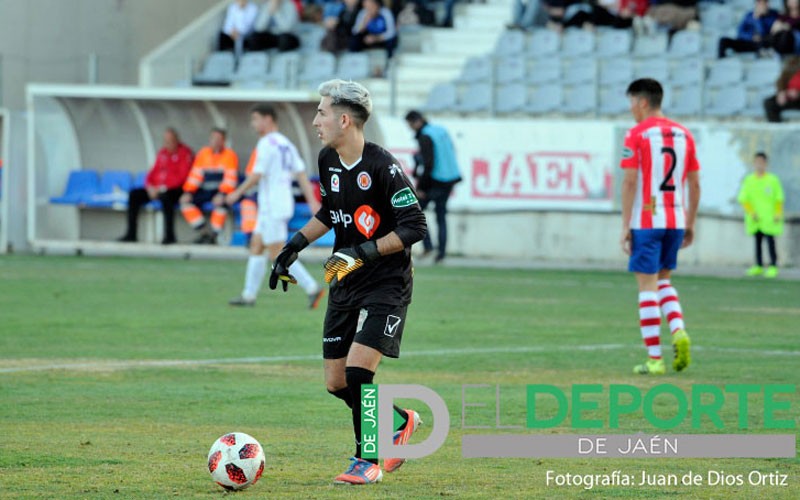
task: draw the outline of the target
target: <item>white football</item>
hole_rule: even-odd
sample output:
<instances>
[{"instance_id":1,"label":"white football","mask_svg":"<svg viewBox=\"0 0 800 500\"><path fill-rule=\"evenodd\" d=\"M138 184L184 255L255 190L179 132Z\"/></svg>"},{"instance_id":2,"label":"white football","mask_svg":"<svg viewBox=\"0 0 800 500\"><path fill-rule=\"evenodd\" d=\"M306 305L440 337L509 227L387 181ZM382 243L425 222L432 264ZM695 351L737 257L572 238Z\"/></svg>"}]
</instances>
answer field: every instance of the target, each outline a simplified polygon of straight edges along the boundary
<instances>
[{"instance_id":1,"label":"white football","mask_svg":"<svg viewBox=\"0 0 800 500\"><path fill-rule=\"evenodd\" d=\"M222 436L213 443L208 455L208 469L214 481L227 490L240 490L248 487L258 481L262 474L265 466L265 455L259 442L250 435L239 432L233 432Z\"/></svg>"}]
</instances>

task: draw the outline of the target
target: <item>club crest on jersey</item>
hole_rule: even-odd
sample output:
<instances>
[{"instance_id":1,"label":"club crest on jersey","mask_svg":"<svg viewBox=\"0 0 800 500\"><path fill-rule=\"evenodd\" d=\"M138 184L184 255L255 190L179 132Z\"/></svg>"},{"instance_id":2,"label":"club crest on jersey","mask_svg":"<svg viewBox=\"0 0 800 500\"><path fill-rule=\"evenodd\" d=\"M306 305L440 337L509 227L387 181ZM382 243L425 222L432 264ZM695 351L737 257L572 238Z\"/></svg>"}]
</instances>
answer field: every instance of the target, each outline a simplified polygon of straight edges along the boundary
<instances>
[{"instance_id":1,"label":"club crest on jersey","mask_svg":"<svg viewBox=\"0 0 800 500\"><path fill-rule=\"evenodd\" d=\"M380 216L373 208L367 205L361 205L356 211L354 215L355 223L357 230L367 238L369 239L376 231L380 224Z\"/></svg>"},{"instance_id":2,"label":"club crest on jersey","mask_svg":"<svg viewBox=\"0 0 800 500\"><path fill-rule=\"evenodd\" d=\"M396 208L401 208L410 206L418 202L416 197L411 188L407 187L398 191L392 196L391 201L392 206Z\"/></svg>"},{"instance_id":3,"label":"club crest on jersey","mask_svg":"<svg viewBox=\"0 0 800 500\"><path fill-rule=\"evenodd\" d=\"M624 147L622 153L622 159L628 159L632 158L634 154L631 148L627 147Z\"/></svg>"},{"instance_id":4,"label":"club crest on jersey","mask_svg":"<svg viewBox=\"0 0 800 500\"><path fill-rule=\"evenodd\" d=\"M360 189L365 191L369 189L372 184L372 180L370 175L366 172L361 172L357 178L357 183Z\"/></svg>"},{"instance_id":5,"label":"club crest on jersey","mask_svg":"<svg viewBox=\"0 0 800 500\"><path fill-rule=\"evenodd\" d=\"M331 177L331 191L334 192L339 192L340 190L340 180L338 174L333 174Z\"/></svg>"}]
</instances>

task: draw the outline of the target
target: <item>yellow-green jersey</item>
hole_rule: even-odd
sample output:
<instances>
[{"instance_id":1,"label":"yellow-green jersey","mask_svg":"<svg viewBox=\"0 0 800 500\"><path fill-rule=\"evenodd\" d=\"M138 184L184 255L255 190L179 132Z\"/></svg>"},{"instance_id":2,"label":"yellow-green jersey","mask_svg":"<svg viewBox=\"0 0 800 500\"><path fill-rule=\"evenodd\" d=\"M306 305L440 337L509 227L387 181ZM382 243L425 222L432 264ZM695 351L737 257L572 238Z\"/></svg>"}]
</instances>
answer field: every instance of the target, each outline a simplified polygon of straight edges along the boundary
<instances>
[{"instance_id":1,"label":"yellow-green jersey","mask_svg":"<svg viewBox=\"0 0 800 500\"><path fill-rule=\"evenodd\" d=\"M760 176L755 173L751 173L744 180L738 196L738 200L745 210L745 227L748 234L754 234L758 232L773 236L781 234L783 229L783 211L784 193L780 181L776 175L770 173L766 173Z\"/></svg>"}]
</instances>

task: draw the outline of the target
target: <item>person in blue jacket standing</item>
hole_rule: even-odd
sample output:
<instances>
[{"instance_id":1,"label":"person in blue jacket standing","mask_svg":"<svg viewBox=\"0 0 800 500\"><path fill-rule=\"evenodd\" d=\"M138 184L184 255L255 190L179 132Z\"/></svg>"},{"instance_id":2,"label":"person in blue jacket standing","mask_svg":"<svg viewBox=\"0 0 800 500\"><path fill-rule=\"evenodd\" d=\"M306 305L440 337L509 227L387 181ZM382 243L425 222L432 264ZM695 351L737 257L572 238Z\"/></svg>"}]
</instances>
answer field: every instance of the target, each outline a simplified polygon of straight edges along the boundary
<instances>
[{"instance_id":1,"label":"person in blue jacket standing","mask_svg":"<svg viewBox=\"0 0 800 500\"><path fill-rule=\"evenodd\" d=\"M447 235L447 203L455 184L462 181L458 165L454 146L450 136L446 129L440 125L429 123L419 111L411 110L406 114L405 119L411 129L415 132L419 147L419 152L415 157L418 163L414 175L417 179L417 193L421 207L423 211L431 201L435 204L438 238L438 244L435 262L440 263L446 255ZM423 240L426 255L430 254L434 249L429 232Z\"/></svg>"}]
</instances>

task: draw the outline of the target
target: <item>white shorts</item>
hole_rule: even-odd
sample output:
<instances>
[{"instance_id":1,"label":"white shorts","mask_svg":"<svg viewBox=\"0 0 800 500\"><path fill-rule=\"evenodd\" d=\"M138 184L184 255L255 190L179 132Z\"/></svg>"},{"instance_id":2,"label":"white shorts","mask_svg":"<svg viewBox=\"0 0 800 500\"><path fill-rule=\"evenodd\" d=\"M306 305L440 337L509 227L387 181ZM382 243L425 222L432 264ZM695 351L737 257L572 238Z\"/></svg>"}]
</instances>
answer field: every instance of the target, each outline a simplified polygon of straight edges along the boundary
<instances>
[{"instance_id":1,"label":"white shorts","mask_svg":"<svg viewBox=\"0 0 800 500\"><path fill-rule=\"evenodd\" d=\"M260 234L263 242L266 245L277 243L285 243L288 238L288 219L280 219L272 217L268 213L259 212L257 218L254 232Z\"/></svg>"}]
</instances>

